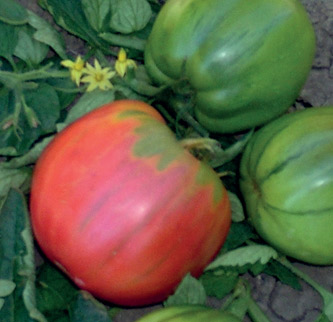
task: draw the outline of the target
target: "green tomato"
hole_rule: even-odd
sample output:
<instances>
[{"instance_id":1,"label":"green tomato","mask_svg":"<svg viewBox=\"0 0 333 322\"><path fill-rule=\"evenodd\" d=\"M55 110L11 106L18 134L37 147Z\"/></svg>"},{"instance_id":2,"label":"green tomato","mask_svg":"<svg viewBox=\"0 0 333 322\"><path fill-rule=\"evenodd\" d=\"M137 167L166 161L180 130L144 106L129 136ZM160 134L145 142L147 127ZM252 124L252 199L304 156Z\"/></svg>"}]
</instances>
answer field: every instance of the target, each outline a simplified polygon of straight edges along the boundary
<instances>
[{"instance_id":1,"label":"green tomato","mask_svg":"<svg viewBox=\"0 0 333 322\"><path fill-rule=\"evenodd\" d=\"M206 307L202 306L188 305L187 306L183 305L184 306L173 306L157 310L150 313L141 318L136 322L208 322L242 322L239 318L230 313L220 311Z\"/></svg>"},{"instance_id":2,"label":"green tomato","mask_svg":"<svg viewBox=\"0 0 333 322\"><path fill-rule=\"evenodd\" d=\"M181 0L169 0L162 8L155 22L145 49L145 65L150 76L158 85L170 85L174 91L174 97L184 93L191 98L197 120L211 132L229 133L247 129L265 123L286 111L298 96L311 68L315 51L315 37L312 25L301 3L297 0Z\"/></svg>"},{"instance_id":3,"label":"green tomato","mask_svg":"<svg viewBox=\"0 0 333 322\"><path fill-rule=\"evenodd\" d=\"M322 265L333 265L333 236L332 232L333 222L333 107L328 107L312 108L288 114L270 123L262 128L252 137L247 146L242 157L240 169L241 178L240 185L249 218L259 234L269 243L285 254L308 263Z\"/></svg>"}]
</instances>

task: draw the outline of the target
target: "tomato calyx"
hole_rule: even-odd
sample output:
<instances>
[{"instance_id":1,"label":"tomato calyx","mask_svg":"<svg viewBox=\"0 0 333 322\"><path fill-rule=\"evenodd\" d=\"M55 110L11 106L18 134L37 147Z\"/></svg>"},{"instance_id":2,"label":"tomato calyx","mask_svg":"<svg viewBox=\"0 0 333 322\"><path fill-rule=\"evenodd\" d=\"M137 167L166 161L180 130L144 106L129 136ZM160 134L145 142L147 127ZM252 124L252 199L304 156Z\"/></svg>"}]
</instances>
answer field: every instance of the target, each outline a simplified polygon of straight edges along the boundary
<instances>
[{"instance_id":1,"label":"tomato calyx","mask_svg":"<svg viewBox=\"0 0 333 322\"><path fill-rule=\"evenodd\" d=\"M195 94L195 90L190 84L189 80L186 78L182 78L178 80L170 85L170 87L174 93L175 94L181 96L185 98L193 98Z\"/></svg>"},{"instance_id":2,"label":"tomato calyx","mask_svg":"<svg viewBox=\"0 0 333 322\"><path fill-rule=\"evenodd\" d=\"M185 149L187 150L194 156L198 159L202 161L206 161L210 158L215 154L216 149L221 149L221 147L220 143L216 140L210 138L204 137L200 137L196 138L185 138L181 140L180 141L181 146Z\"/></svg>"}]
</instances>

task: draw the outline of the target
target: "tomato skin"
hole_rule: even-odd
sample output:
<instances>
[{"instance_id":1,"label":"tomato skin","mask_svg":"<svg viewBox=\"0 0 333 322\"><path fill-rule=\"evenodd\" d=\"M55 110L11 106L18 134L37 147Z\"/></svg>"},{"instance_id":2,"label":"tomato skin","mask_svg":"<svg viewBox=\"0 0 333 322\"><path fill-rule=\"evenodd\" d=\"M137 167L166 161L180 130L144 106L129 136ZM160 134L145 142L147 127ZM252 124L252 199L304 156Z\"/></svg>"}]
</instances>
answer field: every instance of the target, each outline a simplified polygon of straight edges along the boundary
<instances>
[{"instance_id":1,"label":"tomato skin","mask_svg":"<svg viewBox=\"0 0 333 322\"><path fill-rule=\"evenodd\" d=\"M194 305L186 305L181 306L173 306L160 309L152 312L146 315L140 319L135 322L208 322L206 321L215 322L242 322L239 318L230 313L220 311L206 307L202 306Z\"/></svg>"},{"instance_id":2,"label":"tomato skin","mask_svg":"<svg viewBox=\"0 0 333 322\"><path fill-rule=\"evenodd\" d=\"M163 300L172 293L183 277L189 272L196 276L200 275L203 269L219 250L225 239L230 225L230 207L227 193L216 173L208 166L194 158L189 152L183 149L158 112L143 102L123 100L111 103L97 109L76 121L60 132L43 152L35 167L32 184L30 205L32 225L35 236L45 254L64 271L80 287L103 299L122 305L145 305Z\"/></svg>"},{"instance_id":3,"label":"tomato skin","mask_svg":"<svg viewBox=\"0 0 333 322\"><path fill-rule=\"evenodd\" d=\"M155 22L145 49L145 65L149 74L156 83L162 85L170 85L182 94L184 87L176 89L180 80L188 82L187 92L193 97L194 112L199 122L210 131L221 133L231 133L254 127L269 121L285 112L298 96L311 68L315 51L315 34L311 23L301 3L297 0L205 0L169 0L162 8Z\"/></svg>"},{"instance_id":4,"label":"tomato skin","mask_svg":"<svg viewBox=\"0 0 333 322\"><path fill-rule=\"evenodd\" d=\"M333 166L333 107L312 108L288 114L268 124L258 131L250 140L243 154L240 167L241 179L240 184L249 218L260 235L267 241L283 253L287 255L308 263L320 265L333 265L333 259Z\"/></svg>"}]
</instances>

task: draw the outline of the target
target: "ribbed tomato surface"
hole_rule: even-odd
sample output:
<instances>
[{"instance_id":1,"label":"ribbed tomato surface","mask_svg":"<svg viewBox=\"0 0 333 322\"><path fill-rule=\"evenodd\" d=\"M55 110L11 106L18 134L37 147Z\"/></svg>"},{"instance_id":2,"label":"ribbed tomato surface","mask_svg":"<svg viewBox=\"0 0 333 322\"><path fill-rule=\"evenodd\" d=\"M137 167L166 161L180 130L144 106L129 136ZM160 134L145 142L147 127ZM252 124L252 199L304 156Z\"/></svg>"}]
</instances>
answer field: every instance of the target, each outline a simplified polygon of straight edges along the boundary
<instances>
[{"instance_id":1,"label":"ribbed tomato surface","mask_svg":"<svg viewBox=\"0 0 333 322\"><path fill-rule=\"evenodd\" d=\"M103 299L122 305L143 305L161 301L174 291L181 279L189 272L196 276L200 275L203 269L219 250L225 239L230 225L230 208L227 193L216 173L208 166L195 158L181 146L158 112L143 102L124 100L108 104L93 111L76 121L59 133L43 152L35 168L32 185L30 210L34 234L44 253L80 287Z\"/></svg>"},{"instance_id":2,"label":"ribbed tomato surface","mask_svg":"<svg viewBox=\"0 0 333 322\"><path fill-rule=\"evenodd\" d=\"M210 131L220 133L233 133L267 123L282 114L293 104L306 80L312 65L316 47L314 28L300 0L168 0L157 16L145 47L144 59L147 72L156 84L170 86L174 92L168 101L169 105L177 97L176 108L179 104L178 97L186 94L184 99L188 108L190 98L195 116L200 123Z\"/></svg>"},{"instance_id":3,"label":"ribbed tomato surface","mask_svg":"<svg viewBox=\"0 0 333 322\"><path fill-rule=\"evenodd\" d=\"M309 108L284 115L270 123L256 132L249 142L242 157L240 168L240 186L244 199L249 219L260 235L264 239L284 254L308 263L318 265L333 265L333 110L333 106Z\"/></svg>"}]
</instances>

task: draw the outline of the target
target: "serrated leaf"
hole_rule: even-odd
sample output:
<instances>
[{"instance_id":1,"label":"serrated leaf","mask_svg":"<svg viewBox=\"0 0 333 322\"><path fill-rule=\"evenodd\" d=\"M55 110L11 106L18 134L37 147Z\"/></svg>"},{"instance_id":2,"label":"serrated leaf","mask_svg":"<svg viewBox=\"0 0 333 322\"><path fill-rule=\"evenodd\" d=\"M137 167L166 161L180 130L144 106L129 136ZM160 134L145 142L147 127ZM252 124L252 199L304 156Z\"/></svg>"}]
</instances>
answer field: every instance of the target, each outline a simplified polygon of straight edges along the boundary
<instances>
[{"instance_id":1,"label":"serrated leaf","mask_svg":"<svg viewBox=\"0 0 333 322\"><path fill-rule=\"evenodd\" d=\"M251 245L249 246L244 246L228 252L222 255L217 257L205 270L209 270L217 268L221 266L243 266L249 264L255 264L257 261L263 265L267 263L272 259L274 259L278 257L276 250L269 246L263 245Z\"/></svg>"},{"instance_id":2,"label":"serrated leaf","mask_svg":"<svg viewBox=\"0 0 333 322\"><path fill-rule=\"evenodd\" d=\"M152 15L152 11L149 3L145 0L114 0L111 4L111 9L112 15L110 23L110 27L114 30L118 32L126 34L141 30L147 25Z\"/></svg>"},{"instance_id":3,"label":"serrated leaf","mask_svg":"<svg viewBox=\"0 0 333 322\"><path fill-rule=\"evenodd\" d=\"M164 302L164 306L180 305L191 304L205 304L207 298L205 290L203 286L200 281L188 274L184 278L177 288L174 294L168 297L168 299Z\"/></svg>"},{"instance_id":4,"label":"serrated leaf","mask_svg":"<svg viewBox=\"0 0 333 322\"><path fill-rule=\"evenodd\" d=\"M33 34L33 38L39 42L51 47L62 59L66 59L67 55L66 54L65 43L60 33L57 32L47 21L30 11L28 11L28 21L29 25L33 27L35 31Z\"/></svg>"},{"instance_id":5,"label":"serrated leaf","mask_svg":"<svg viewBox=\"0 0 333 322\"><path fill-rule=\"evenodd\" d=\"M220 269L216 271L209 271L204 273L200 278L200 280L202 283L208 296L212 296L221 299L223 298L233 290L237 283L239 274L235 271L228 269Z\"/></svg>"},{"instance_id":6,"label":"serrated leaf","mask_svg":"<svg viewBox=\"0 0 333 322\"><path fill-rule=\"evenodd\" d=\"M30 66L36 66L40 64L44 60L47 55L49 48L44 44L34 39L33 36L34 30L30 27L24 26L19 29L18 34L18 39L17 44L14 51L14 55L26 62Z\"/></svg>"},{"instance_id":7,"label":"serrated leaf","mask_svg":"<svg viewBox=\"0 0 333 322\"><path fill-rule=\"evenodd\" d=\"M230 201L231 207L232 222L240 222L244 220L245 218L244 212L242 204L237 195L233 193L230 191L228 191L228 196Z\"/></svg>"},{"instance_id":8,"label":"serrated leaf","mask_svg":"<svg viewBox=\"0 0 333 322\"><path fill-rule=\"evenodd\" d=\"M98 32L102 32L105 23L104 22L107 16L110 15L111 5L111 1L109 0L97 0L93 1L89 0L83 0L81 1L82 5L82 8L86 17L93 29L94 29Z\"/></svg>"},{"instance_id":9,"label":"serrated leaf","mask_svg":"<svg viewBox=\"0 0 333 322\"><path fill-rule=\"evenodd\" d=\"M0 0L0 21L2 21L6 23L17 25L26 23L28 19L26 9L15 1L11 0Z\"/></svg>"},{"instance_id":10,"label":"serrated leaf","mask_svg":"<svg viewBox=\"0 0 333 322\"><path fill-rule=\"evenodd\" d=\"M26 202L23 195L17 190L11 189L8 194L0 210L0 276L4 279L9 280L16 284L14 291L4 299L3 305L0 311L0 321L29 321L33 319L40 322L46 322L46 320L36 307L35 302L35 285L34 256L33 242Z\"/></svg>"}]
</instances>

